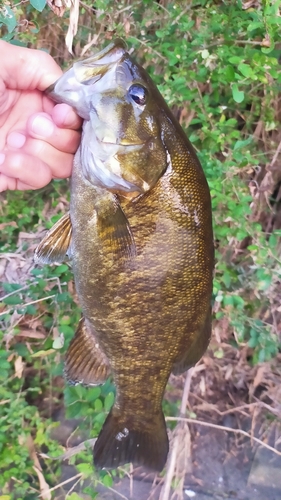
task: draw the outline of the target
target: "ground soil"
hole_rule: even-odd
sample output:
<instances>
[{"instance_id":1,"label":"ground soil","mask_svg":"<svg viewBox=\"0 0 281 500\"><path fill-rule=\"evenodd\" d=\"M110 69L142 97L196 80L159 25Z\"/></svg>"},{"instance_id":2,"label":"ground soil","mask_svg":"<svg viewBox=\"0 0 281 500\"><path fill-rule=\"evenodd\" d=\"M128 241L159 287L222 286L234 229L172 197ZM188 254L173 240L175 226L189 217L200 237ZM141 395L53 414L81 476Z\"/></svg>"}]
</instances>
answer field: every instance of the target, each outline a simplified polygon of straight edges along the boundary
<instances>
[{"instance_id":1,"label":"ground soil","mask_svg":"<svg viewBox=\"0 0 281 500\"><path fill-rule=\"evenodd\" d=\"M214 341L200 364L194 369L185 415L194 418L194 423L182 424L180 443L189 443L184 450L179 449L169 495L163 498L163 484L166 476L158 477L137 469L121 478L116 479L112 491L100 486L98 500L116 500L121 498L131 500L169 500L187 499L202 500L281 500L281 494L281 360L281 356L272 362L253 367L247 362L250 354L246 347L242 350ZM171 406L182 398L185 375L178 377L171 377L167 390L166 397ZM75 469L66 464L63 469L62 481L76 475ZM57 496L55 500L62 500L71 486L71 482L61 496ZM71 422L63 421L62 427L71 428ZM255 442L253 437L260 439L260 443ZM267 449L265 445L271 446L273 450ZM92 496L81 496L88 500ZM200 425L198 421L206 423Z\"/></svg>"}]
</instances>

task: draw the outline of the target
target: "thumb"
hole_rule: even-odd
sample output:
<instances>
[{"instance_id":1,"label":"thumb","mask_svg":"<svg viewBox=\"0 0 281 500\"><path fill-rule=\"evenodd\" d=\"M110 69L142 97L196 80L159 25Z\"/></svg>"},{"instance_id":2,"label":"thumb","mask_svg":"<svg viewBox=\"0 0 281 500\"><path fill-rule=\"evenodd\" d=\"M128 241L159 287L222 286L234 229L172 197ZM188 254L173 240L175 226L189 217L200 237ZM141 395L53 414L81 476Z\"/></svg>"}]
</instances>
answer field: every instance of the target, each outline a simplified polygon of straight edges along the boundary
<instances>
[{"instance_id":1,"label":"thumb","mask_svg":"<svg viewBox=\"0 0 281 500\"><path fill-rule=\"evenodd\" d=\"M61 76L62 71L51 56L45 52L40 50L31 49L15 46L0 39L1 67L1 77L4 82L6 87L10 89L31 90L37 89L43 91L57 79Z\"/></svg>"}]
</instances>

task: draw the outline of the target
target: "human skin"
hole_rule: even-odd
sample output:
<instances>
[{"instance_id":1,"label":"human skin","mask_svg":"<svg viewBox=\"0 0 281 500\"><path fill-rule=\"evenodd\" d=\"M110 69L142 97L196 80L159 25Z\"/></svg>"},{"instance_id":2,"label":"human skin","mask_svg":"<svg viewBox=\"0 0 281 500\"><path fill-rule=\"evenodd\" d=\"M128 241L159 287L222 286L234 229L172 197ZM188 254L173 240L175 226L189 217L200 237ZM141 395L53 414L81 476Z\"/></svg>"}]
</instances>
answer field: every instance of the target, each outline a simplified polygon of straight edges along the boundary
<instances>
[{"instance_id":1,"label":"human skin","mask_svg":"<svg viewBox=\"0 0 281 500\"><path fill-rule=\"evenodd\" d=\"M63 104L55 104L44 94L45 90L61 76L62 72L52 57L43 51L24 48L15 46L0 40L0 56L1 60L0 71L0 191L15 190L37 189L46 185L54 178L65 178L71 175L73 157L79 145L80 137L81 120L70 106Z\"/></svg>"}]
</instances>

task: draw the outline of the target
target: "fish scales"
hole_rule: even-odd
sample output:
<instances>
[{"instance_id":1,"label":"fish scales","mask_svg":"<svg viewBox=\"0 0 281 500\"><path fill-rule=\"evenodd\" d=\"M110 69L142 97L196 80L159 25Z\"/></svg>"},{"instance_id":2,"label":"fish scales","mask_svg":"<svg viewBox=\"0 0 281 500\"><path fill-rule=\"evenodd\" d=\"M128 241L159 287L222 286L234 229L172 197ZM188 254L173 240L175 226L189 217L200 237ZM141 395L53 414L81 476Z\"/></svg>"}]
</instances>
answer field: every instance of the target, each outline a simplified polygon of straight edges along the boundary
<instances>
[{"instance_id":1,"label":"fish scales","mask_svg":"<svg viewBox=\"0 0 281 500\"><path fill-rule=\"evenodd\" d=\"M70 223L63 221L63 229L68 231L63 240L63 249L69 243L67 253L72 264L77 292L84 316L66 355L66 376L71 383L102 384L111 372L116 388L116 398L94 448L94 462L97 467L115 467L130 461L158 471L164 467L168 451L168 440L161 406L166 383L171 372L181 373L196 363L205 351L211 335L211 299L214 256L210 194L202 168L191 145L157 89L144 70L131 59L122 43L117 41L108 48L65 73L48 94L59 102L71 103L85 120L80 148L75 157L71 183ZM58 250L51 250L59 230L57 226L46 235L36 251L37 261L54 261L58 256Z\"/></svg>"}]
</instances>

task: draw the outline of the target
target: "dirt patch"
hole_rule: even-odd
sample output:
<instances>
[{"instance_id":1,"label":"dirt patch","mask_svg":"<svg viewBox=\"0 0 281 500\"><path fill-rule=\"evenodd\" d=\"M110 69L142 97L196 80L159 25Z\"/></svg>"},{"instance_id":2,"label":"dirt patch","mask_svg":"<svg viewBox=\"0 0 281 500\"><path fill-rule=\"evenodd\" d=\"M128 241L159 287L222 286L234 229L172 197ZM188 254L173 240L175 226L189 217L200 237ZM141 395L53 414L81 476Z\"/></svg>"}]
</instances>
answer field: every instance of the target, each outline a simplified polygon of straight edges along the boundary
<instances>
[{"instance_id":1,"label":"dirt patch","mask_svg":"<svg viewBox=\"0 0 281 500\"><path fill-rule=\"evenodd\" d=\"M195 369L191 381L187 407L185 413L188 423L183 420L185 427L181 429L181 442L185 445L178 450L168 495L164 496L164 484L169 473L169 463L164 477L147 474L140 469L133 470L122 479L116 479L112 491L98 485L99 500L116 500L121 498L131 500L177 500L181 499L208 500L234 499L239 500L281 500L281 490L281 356L270 362L252 368L247 361L249 353L246 348L240 351L226 344L220 345L214 341L207 354ZM186 375L178 377L171 376L166 394L167 399L171 405L180 405ZM63 470L62 481L75 475L75 470L66 465ZM220 360L214 354L222 348L224 355ZM170 425L173 417L167 417L167 424ZM61 427L69 426L69 421L64 422ZM175 430L170 432L171 437L175 434ZM62 496L55 499L62 500ZM86 499L91 497L82 496Z\"/></svg>"}]
</instances>

